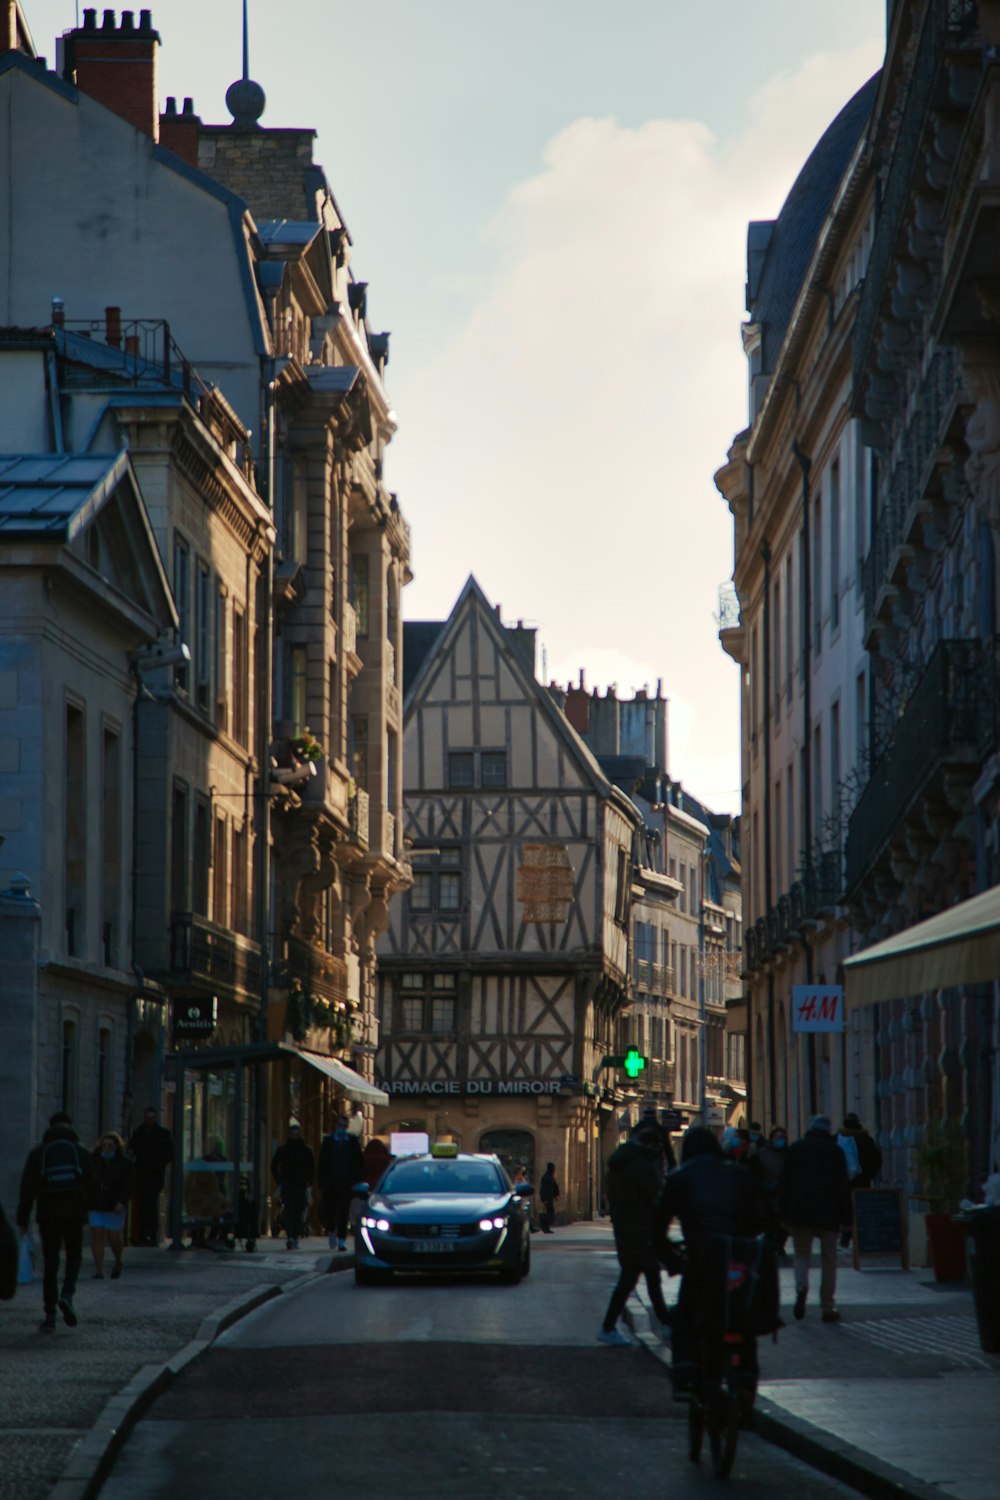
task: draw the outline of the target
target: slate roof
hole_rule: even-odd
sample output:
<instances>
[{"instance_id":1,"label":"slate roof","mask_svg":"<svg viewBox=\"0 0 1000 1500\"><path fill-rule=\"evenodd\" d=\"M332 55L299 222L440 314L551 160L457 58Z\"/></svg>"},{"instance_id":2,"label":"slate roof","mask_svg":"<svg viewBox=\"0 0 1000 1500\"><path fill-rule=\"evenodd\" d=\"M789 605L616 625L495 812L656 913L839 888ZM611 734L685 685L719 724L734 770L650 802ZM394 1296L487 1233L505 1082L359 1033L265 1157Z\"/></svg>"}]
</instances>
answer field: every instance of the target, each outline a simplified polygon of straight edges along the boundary
<instances>
[{"instance_id":1,"label":"slate roof","mask_svg":"<svg viewBox=\"0 0 1000 1500\"><path fill-rule=\"evenodd\" d=\"M359 367L352 365L343 366L308 366L305 372L310 385L317 393L328 393L349 392L355 384L360 374Z\"/></svg>"},{"instance_id":2,"label":"slate roof","mask_svg":"<svg viewBox=\"0 0 1000 1500\"><path fill-rule=\"evenodd\" d=\"M86 523L90 513L119 482L128 468L127 453L115 454L0 455L0 540L29 536L42 537L63 541L69 540Z\"/></svg>"},{"instance_id":3,"label":"slate roof","mask_svg":"<svg viewBox=\"0 0 1000 1500\"><path fill-rule=\"evenodd\" d=\"M285 218L265 221L257 224L258 235L262 243L268 245L308 246L321 231L322 225L315 221L298 221Z\"/></svg>"},{"instance_id":4,"label":"slate roof","mask_svg":"<svg viewBox=\"0 0 1000 1500\"><path fill-rule=\"evenodd\" d=\"M445 627L447 621L403 621L403 677L402 688L404 702L408 696L409 690L423 663L432 650L436 641Z\"/></svg>"},{"instance_id":5,"label":"slate roof","mask_svg":"<svg viewBox=\"0 0 1000 1500\"><path fill-rule=\"evenodd\" d=\"M801 170L777 218L767 251L757 295L748 311L752 322L762 324L762 371L769 374L774 369L796 301L819 234L845 170L873 108L879 80L877 73L851 98L824 133Z\"/></svg>"}]
</instances>

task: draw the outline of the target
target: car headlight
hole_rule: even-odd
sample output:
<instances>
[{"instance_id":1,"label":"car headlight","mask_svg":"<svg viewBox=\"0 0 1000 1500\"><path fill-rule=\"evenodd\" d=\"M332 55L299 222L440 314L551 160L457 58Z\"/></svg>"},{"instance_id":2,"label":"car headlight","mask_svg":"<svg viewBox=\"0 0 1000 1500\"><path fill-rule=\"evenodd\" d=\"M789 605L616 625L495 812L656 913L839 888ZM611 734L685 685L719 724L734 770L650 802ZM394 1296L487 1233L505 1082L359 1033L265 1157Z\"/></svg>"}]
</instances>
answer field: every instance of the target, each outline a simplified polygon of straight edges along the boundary
<instances>
[{"instance_id":1,"label":"car headlight","mask_svg":"<svg viewBox=\"0 0 1000 1500\"><path fill-rule=\"evenodd\" d=\"M373 1229L383 1233L388 1232L392 1227L389 1221L383 1218L376 1218L368 1216L363 1216L361 1222L363 1228Z\"/></svg>"},{"instance_id":2,"label":"car headlight","mask_svg":"<svg viewBox=\"0 0 1000 1500\"><path fill-rule=\"evenodd\" d=\"M484 1232L496 1229L502 1229L505 1225L505 1219L500 1216L492 1218L484 1218L479 1221L479 1229Z\"/></svg>"}]
</instances>

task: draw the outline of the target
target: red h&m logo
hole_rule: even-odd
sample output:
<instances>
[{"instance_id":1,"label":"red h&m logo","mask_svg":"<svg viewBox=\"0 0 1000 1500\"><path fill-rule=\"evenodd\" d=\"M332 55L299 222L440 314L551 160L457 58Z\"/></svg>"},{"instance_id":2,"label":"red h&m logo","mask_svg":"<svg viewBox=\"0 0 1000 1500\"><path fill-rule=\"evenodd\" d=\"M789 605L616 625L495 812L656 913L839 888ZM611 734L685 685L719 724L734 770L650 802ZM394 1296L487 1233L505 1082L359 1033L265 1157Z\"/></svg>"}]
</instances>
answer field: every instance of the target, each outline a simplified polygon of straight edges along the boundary
<instances>
[{"instance_id":1,"label":"red h&m logo","mask_svg":"<svg viewBox=\"0 0 1000 1500\"><path fill-rule=\"evenodd\" d=\"M794 985L792 989L792 1029L796 1032L842 1032L845 1028L843 986L811 985Z\"/></svg>"}]
</instances>

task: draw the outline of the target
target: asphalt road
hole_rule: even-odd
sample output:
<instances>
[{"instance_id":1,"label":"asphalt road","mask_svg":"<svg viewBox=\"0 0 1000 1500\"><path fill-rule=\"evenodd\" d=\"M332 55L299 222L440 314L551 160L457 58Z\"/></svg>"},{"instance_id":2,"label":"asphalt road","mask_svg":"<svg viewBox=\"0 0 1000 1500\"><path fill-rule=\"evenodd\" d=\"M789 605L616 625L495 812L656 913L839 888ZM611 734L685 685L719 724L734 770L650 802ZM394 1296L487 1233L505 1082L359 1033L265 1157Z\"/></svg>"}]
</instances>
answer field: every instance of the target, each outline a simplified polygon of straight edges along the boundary
<instances>
[{"instance_id":1,"label":"asphalt road","mask_svg":"<svg viewBox=\"0 0 1000 1500\"><path fill-rule=\"evenodd\" d=\"M471 1500L494 1494L515 1500L579 1500L580 1495L625 1493L633 1500L692 1500L718 1491L721 1482L686 1459L684 1409L673 1406L662 1366L641 1349L609 1349L594 1339L617 1269L605 1234L580 1228L565 1236L534 1237L532 1275L517 1288L476 1280L404 1280L385 1287L357 1288L350 1274L323 1277L294 1294L269 1303L231 1329L168 1390L134 1431L101 1491L101 1500L176 1500L177 1495L205 1495L217 1500L281 1500L298 1493L385 1494L399 1500ZM749 1434L743 1436L733 1476L743 1500L845 1500L853 1494Z\"/></svg>"}]
</instances>

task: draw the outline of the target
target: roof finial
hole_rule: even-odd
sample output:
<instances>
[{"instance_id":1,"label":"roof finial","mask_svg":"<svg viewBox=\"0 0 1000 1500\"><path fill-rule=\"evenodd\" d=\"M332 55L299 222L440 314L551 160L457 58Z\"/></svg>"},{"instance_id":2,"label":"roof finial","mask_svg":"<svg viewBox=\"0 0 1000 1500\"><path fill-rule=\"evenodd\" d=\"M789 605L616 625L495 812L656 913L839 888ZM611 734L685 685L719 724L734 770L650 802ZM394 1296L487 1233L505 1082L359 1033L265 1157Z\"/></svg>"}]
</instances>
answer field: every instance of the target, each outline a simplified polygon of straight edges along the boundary
<instances>
[{"instance_id":1,"label":"roof finial","mask_svg":"<svg viewBox=\"0 0 1000 1500\"><path fill-rule=\"evenodd\" d=\"M265 108L265 94L260 85L249 78L248 0L243 0L243 71L241 80L233 83L226 93L226 103L233 117L234 127L248 129L255 128Z\"/></svg>"}]
</instances>

